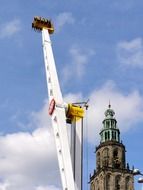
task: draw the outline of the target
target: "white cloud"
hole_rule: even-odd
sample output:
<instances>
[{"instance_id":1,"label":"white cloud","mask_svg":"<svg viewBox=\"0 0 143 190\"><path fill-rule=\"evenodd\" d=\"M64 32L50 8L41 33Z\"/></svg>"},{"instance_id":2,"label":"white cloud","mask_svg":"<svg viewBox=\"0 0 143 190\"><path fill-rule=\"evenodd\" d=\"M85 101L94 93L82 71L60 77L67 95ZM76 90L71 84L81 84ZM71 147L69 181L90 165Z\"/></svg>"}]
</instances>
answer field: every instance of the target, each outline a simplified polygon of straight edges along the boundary
<instances>
[{"instance_id":1,"label":"white cloud","mask_svg":"<svg viewBox=\"0 0 143 190\"><path fill-rule=\"evenodd\" d=\"M99 89L94 90L89 96L90 101L89 103L90 105L88 113L89 140L91 143L95 144L96 141L99 140L99 134L100 130L102 127L102 122L104 118L104 113L107 108L109 101L110 100L112 107L114 110L116 114L115 116L118 122L118 126L121 131L121 132L125 132L128 130L133 128L135 124L141 121L143 121L143 103L142 98L138 91L134 91L128 94L125 94L118 90L116 86L113 82L107 82L106 84Z\"/></svg>"},{"instance_id":2,"label":"white cloud","mask_svg":"<svg viewBox=\"0 0 143 190\"><path fill-rule=\"evenodd\" d=\"M7 182L1 182L0 185L0 190L7 190L9 186L9 183Z\"/></svg>"},{"instance_id":3,"label":"white cloud","mask_svg":"<svg viewBox=\"0 0 143 190\"><path fill-rule=\"evenodd\" d=\"M62 28L67 24L74 24L75 20L72 14L73 13L68 12L65 12L61 13L56 17L55 21L55 25L56 31L59 31L57 32L61 31Z\"/></svg>"},{"instance_id":4,"label":"white cloud","mask_svg":"<svg viewBox=\"0 0 143 190\"><path fill-rule=\"evenodd\" d=\"M0 28L1 26L0 32L0 36L1 40L3 38L11 37L17 33L21 30L21 23L19 19L16 19L12 20L4 24L1 24Z\"/></svg>"},{"instance_id":5,"label":"white cloud","mask_svg":"<svg viewBox=\"0 0 143 190\"><path fill-rule=\"evenodd\" d=\"M81 48L75 45L76 46L72 46L69 51L71 58L71 63L65 66L63 70L63 76L64 80L62 80L68 82L69 80L73 78L73 76L76 76L76 78L80 79L84 76L86 69L86 67L88 63L90 60L90 59L95 52L91 49L87 49Z\"/></svg>"},{"instance_id":6,"label":"white cloud","mask_svg":"<svg viewBox=\"0 0 143 190\"><path fill-rule=\"evenodd\" d=\"M35 189L37 190L60 190L60 189L54 186L49 186L43 187L45 186L40 186Z\"/></svg>"},{"instance_id":7,"label":"white cloud","mask_svg":"<svg viewBox=\"0 0 143 190\"><path fill-rule=\"evenodd\" d=\"M40 128L38 127L42 128L46 128L47 126L51 126L51 121L49 116L48 118L48 104L49 104L47 100L43 102L45 103L44 104L42 108L42 109L37 112L32 112L30 116L31 120L30 124L29 122L29 127L33 127L34 126L36 128Z\"/></svg>"},{"instance_id":8,"label":"white cloud","mask_svg":"<svg viewBox=\"0 0 143 190\"><path fill-rule=\"evenodd\" d=\"M11 120L14 120L17 126L21 129L29 130L33 129L33 130L37 128L47 128L47 125L50 129L51 125L51 120L49 116L48 118L48 104L49 104L47 100L45 100L43 104L43 105L42 109L37 112L34 111L28 114L28 120L29 122L25 124L20 121L18 115L18 113L17 113L13 115L12 114Z\"/></svg>"},{"instance_id":9,"label":"white cloud","mask_svg":"<svg viewBox=\"0 0 143 190\"><path fill-rule=\"evenodd\" d=\"M123 41L119 43L118 42L117 49L118 57L120 62L127 65L134 67L143 67L143 39L141 38L137 38L130 41Z\"/></svg>"},{"instance_id":10,"label":"white cloud","mask_svg":"<svg viewBox=\"0 0 143 190\"><path fill-rule=\"evenodd\" d=\"M8 181L8 183L2 185L7 190L35 190L35 186L39 185L39 189L45 188L41 185L55 185L59 186L60 184L59 173L57 161L57 157L55 151L55 145L53 135L51 131L45 128L37 128L32 134L19 132L20 133L11 134L4 136L0 136L0 147L1 145L0 154L0 173L1 179ZM51 190L55 189L51 187ZM55 179L56 176L56 181Z\"/></svg>"},{"instance_id":11,"label":"white cloud","mask_svg":"<svg viewBox=\"0 0 143 190\"><path fill-rule=\"evenodd\" d=\"M69 103L73 103L80 102L78 101L82 99L82 94L80 93L75 94L69 93L64 97L65 102Z\"/></svg>"}]
</instances>

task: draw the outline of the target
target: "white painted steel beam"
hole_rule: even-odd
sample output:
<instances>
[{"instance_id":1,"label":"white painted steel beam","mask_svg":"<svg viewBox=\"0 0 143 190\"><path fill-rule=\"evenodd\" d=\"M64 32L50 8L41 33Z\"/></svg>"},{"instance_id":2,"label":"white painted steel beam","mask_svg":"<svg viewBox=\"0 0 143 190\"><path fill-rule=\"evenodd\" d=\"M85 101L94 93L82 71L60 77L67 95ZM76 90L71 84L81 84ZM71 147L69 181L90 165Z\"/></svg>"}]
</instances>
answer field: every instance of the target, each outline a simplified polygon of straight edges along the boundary
<instances>
[{"instance_id":1,"label":"white painted steel beam","mask_svg":"<svg viewBox=\"0 0 143 190\"><path fill-rule=\"evenodd\" d=\"M57 74L56 69L54 58L51 45L50 37L47 29L43 28L42 31L43 48L44 54L45 67L46 73L47 84L48 88L49 100L50 103L53 99L55 102L55 107L49 109L53 109L51 113L52 123L55 138L57 154L58 156L59 167L60 171L63 190L75 190L76 188L74 182L72 165L68 137L67 131L66 120L64 104L60 87ZM60 105L61 106L56 106L56 105Z\"/></svg>"}]
</instances>

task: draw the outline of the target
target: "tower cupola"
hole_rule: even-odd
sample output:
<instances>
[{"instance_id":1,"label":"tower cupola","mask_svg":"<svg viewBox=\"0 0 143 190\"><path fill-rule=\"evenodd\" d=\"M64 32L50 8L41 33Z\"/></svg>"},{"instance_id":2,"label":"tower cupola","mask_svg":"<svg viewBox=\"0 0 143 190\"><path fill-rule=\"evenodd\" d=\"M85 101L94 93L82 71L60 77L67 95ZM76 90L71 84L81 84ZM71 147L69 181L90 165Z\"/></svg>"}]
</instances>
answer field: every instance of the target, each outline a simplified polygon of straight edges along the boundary
<instances>
[{"instance_id":1,"label":"tower cupola","mask_svg":"<svg viewBox=\"0 0 143 190\"><path fill-rule=\"evenodd\" d=\"M111 105L109 104L108 108L105 112L105 119L103 121L103 127L100 133L101 139L101 143L109 141L113 141L120 142L120 132L117 126L117 122L114 116L115 116L115 113L113 109L111 109Z\"/></svg>"}]
</instances>

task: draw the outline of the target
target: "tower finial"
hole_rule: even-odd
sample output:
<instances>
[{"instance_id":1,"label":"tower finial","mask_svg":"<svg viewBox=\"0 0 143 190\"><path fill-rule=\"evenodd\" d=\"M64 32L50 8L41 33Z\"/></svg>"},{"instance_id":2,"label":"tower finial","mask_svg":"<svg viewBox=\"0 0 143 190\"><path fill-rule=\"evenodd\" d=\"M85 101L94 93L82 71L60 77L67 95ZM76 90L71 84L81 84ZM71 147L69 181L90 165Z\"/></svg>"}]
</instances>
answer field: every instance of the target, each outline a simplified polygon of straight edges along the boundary
<instances>
[{"instance_id":1,"label":"tower finial","mask_svg":"<svg viewBox=\"0 0 143 190\"><path fill-rule=\"evenodd\" d=\"M111 108L110 100L109 99L109 103L108 107Z\"/></svg>"}]
</instances>

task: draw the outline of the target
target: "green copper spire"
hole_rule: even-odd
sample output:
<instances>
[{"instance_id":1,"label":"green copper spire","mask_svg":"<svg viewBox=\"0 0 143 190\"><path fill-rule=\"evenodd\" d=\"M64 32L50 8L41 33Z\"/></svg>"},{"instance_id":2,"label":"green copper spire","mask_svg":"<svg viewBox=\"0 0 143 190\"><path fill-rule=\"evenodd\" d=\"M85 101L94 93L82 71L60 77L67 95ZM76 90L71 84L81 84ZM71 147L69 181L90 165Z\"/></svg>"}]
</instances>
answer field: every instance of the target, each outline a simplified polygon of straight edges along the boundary
<instances>
[{"instance_id":1,"label":"green copper spire","mask_svg":"<svg viewBox=\"0 0 143 190\"><path fill-rule=\"evenodd\" d=\"M120 142L120 132L118 128L117 127L117 122L114 116L115 114L114 110L112 109L111 108L110 102L108 108L105 112L105 119L103 121L103 127L100 133L101 137L101 143L108 141L113 141Z\"/></svg>"}]
</instances>

